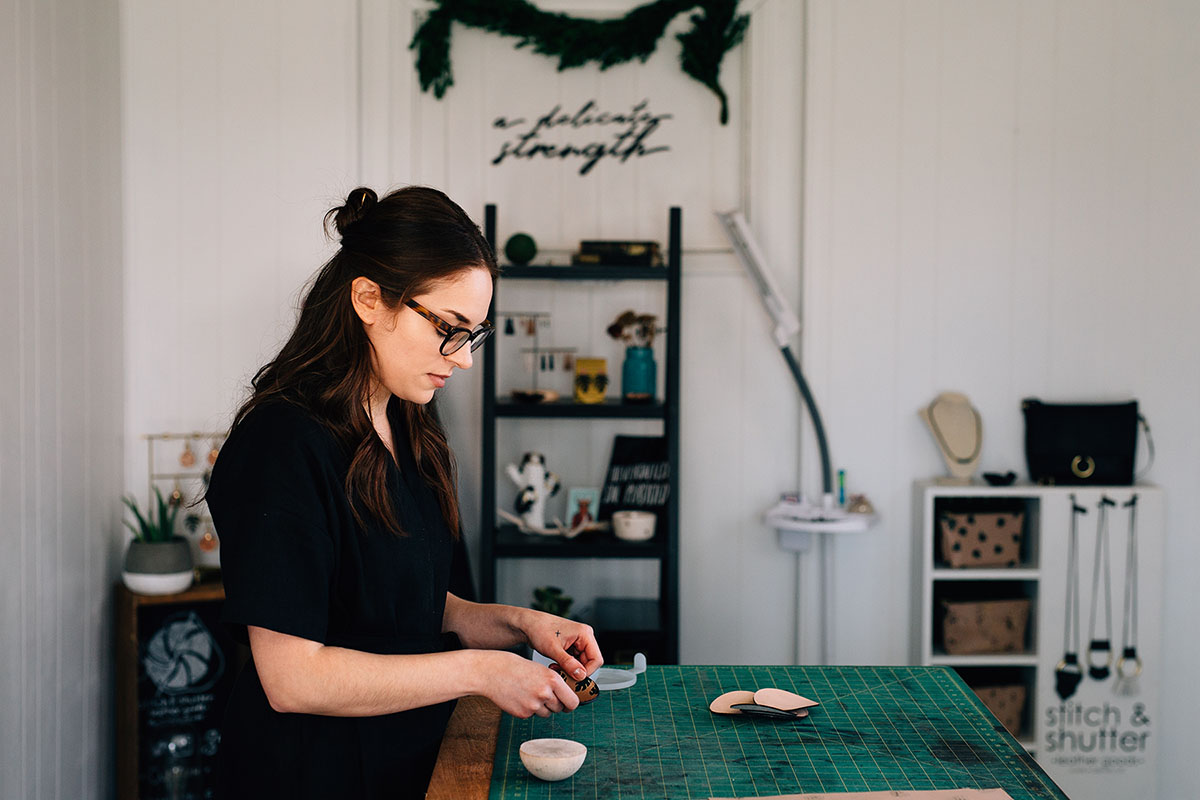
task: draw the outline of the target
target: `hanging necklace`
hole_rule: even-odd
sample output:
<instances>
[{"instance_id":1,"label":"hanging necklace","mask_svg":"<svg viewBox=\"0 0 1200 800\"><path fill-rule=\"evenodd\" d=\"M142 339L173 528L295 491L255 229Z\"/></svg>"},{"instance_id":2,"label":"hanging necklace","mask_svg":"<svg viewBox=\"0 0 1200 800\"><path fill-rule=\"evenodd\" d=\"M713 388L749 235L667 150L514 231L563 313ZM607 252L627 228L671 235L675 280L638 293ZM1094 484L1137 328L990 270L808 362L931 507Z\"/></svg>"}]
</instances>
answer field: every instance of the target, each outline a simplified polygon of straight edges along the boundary
<instances>
[{"instance_id":1,"label":"hanging necklace","mask_svg":"<svg viewBox=\"0 0 1200 800\"><path fill-rule=\"evenodd\" d=\"M1087 655L1088 672L1093 679L1102 681L1109 676L1112 661L1111 642L1111 576L1109 555L1107 509L1117 504L1106 496L1101 497L1098 512L1097 535L1093 574L1091 612L1089 626L1089 647ZM1105 625L1104 638L1098 639L1095 632L1097 609L1099 599L1102 562L1103 564L1103 590L1105 602ZM1098 665L1093 659L1093 653L1104 653L1104 664Z\"/></svg>"},{"instance_id":2,"label":"hanging necklace","mask_svg":"<svg viewBox=\"0 0 1200 800\"><path fill-rule=\"evenodd\" d=\"M1078 549L1078 528L1077 523L1079 515L1087 513L1086 509L1077 504L1075 494L1070 494L1072 513L1069 533L1067 567L1064 636L1064 655L1056 667L1056 692L1064 702L1073 695L1083 676L1078 660L1079 638L1080 634L1078 620L1079 596L1077 559Z\"/></svg>"},{"instance_id":3,"label":"hanging necklace","mask_svg":"<svg viewBox=\"0 0 1200 800\"><path fill-rule=\"evenodd\" d=\"M1136 504L1138 497L1136 494L1123 506L1129 509L1129 530L1125 569L1125 587L1123 607L1123 646L1121 658L1117 662L1118 681L1115 690L1118 694L1127 695L1137 694L1138 689L1137 678L1142 673L1143 663L1136 649L1137 627L1137 559L1136 536Z\"/></svg>"},{"instance_id":4,"label":"hanging necklace","mask_svg":"<svg viewBox=\"0 0 1200 800\"><path fill-rule=\"evenodd\" d=\"M953 459L955 463L963 465L973 463L980 453L982 441L982 429L981 414L973 407L969 407L974 419L975 427L975 442L974 449L970 455L964 458L954 453L945 438L940 427L937 422L934 413L934 408L939 400L935 399L926 409L927 416L929 420L930 427L934 434L942 451Z\"/></svg>"}]
</instances>

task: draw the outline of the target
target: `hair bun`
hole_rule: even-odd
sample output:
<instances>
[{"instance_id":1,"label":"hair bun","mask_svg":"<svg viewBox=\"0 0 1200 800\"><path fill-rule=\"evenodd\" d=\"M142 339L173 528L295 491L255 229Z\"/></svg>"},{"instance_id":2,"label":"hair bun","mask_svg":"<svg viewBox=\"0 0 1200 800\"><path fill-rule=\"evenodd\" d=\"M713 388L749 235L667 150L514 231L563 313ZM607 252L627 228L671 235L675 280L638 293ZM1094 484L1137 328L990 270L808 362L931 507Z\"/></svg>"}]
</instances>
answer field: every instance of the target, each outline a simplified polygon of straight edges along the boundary
<instances>
[{"instance_id":1,"label":"hair bun","mask_svg":"<svg viewBox=\"0 0 1200 800\"><path fill-rule=\"evenodd\" d=\"M368 214L378 201L378 197L375 191L366 187L360 187L353 190L348 194L344 205L332 210L327 217L332 216L338 234L344 238L352 226Z\"/></svg>"}]
</instances>

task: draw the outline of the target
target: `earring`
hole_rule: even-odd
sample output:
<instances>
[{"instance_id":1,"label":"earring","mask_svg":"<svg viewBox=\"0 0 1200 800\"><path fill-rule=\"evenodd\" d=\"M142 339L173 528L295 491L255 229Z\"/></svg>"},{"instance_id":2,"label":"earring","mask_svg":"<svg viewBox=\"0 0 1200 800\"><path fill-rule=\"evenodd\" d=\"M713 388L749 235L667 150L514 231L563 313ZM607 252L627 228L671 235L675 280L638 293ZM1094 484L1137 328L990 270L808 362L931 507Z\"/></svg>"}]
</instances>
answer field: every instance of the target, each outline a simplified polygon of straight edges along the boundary
<instances>
[{"instance_id":1,"label":"earring","mask_svg":"<svg viewBox=\"0 0 1200 800\"><path fill-rule=\"evenodd\" d=\"M184 448L179 457L179 462L182 467L186 468L190 468L194 466L196 462L195 454L193 452L190 447L190 440L185 440Z\"/></svg>"},{"instance_id":2,"label":"earring","mask_svg":"<svg viewBox=\"0 0 1200 800\"><path fill-rule=\"evenodd\" d=\"M172 507L177 507L183 504L183 494L178 478L168 500L168 505Z\"/></svg>"},{"instance_id":3,"label":"earring","mask_svg":"<svg viewBox=\"0 0 1200 800\"><path fill-rule=\"evenodd\" d=\"M211 444L211 448L208 454L207 460L210 467L215 465L219 451L219 446L217 441L215 438Z\"/></svg>"},{"instance_id":4,"label":"earring","mask_svg":"<svg viewBox=\"0 0 1200 800\"><path fill-rule=\"evenodd\" d=\"M207 552L211 552L217 548L218 541L211 526L208 526L199 541L198 546L201 551Z\"/></svg>"},{"instance_id":5,"label":"earring","mask_svg":"<svg viewBox=\"0 0 1200 800\"><path fill-rule=\"evenodd\" d=\"M511 317L507 317L505 321L505 325L504 330L505 334L510 336L515 334L515 328L513 319Z\"/></svg>"}]
</instances>

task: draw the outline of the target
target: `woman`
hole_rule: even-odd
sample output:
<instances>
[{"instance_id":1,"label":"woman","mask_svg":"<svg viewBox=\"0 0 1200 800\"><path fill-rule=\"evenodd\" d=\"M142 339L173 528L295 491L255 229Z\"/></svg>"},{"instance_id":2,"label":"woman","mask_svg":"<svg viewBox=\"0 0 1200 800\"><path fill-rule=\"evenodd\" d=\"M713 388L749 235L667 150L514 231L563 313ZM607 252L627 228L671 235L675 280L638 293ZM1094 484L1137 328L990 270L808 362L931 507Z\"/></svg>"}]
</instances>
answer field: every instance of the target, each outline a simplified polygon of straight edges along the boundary
<instances>
[{"instance_id":1,"label":"woman","mask_svg":"<svg viewBox=\"0 0 1200 800\"><path fill-rule=\"evenodd\" d=\"M447 591L455 540L460 529L453 460L431 401L456 370L472 367L472 353L492 331L485 318L498 269L490 248L462 209L437 190L410 186L379 199L371 189L357 189L325 218L341 236L341 248L318 274L304 299L296 328L276 358L260 370L214 468L207 498L220 539L226 618L253 653L232 694L222 735L223 788L227 797L423 797L454 698L483 695L520 718L573 710L579 701L558 674L503 649L526 642L579 678L596 670L603 659L590 627L529 609L470 603Z\"/></svg>"}]
</instances>

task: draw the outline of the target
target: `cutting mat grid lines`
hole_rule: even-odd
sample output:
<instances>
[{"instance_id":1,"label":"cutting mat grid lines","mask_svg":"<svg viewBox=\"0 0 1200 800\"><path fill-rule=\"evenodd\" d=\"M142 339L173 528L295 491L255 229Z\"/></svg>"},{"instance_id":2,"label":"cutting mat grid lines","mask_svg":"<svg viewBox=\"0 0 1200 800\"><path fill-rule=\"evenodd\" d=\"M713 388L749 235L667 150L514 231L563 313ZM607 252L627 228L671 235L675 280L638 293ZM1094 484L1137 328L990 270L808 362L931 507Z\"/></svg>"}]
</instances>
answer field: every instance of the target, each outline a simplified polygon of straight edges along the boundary
<instances>
[{"instance_id":1,"label":"cutting mat grid lines","mask_svg":"<svg viewBox=\"0 0 1200 800\"><path fill-rule=\"evenodd\" d=\"M950 669L934 667L802 667L672 666L649 668L632 688L606 693L572 713L522 720L505 715L500 724L490 800L680 800L798 793L1001 787L1016 800L1067 800L1030 757L994 720L971 690ZM784 722L711 714L708 702L730 690L781 688L821 702L805 719ZM588 746L587 761L571 779L549 784L529 775L519 760L519 745L532 738L567 738Z\"/></svg>"}]
</instances>

